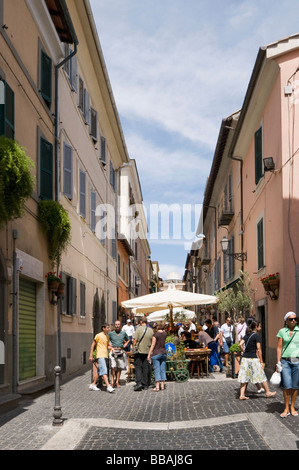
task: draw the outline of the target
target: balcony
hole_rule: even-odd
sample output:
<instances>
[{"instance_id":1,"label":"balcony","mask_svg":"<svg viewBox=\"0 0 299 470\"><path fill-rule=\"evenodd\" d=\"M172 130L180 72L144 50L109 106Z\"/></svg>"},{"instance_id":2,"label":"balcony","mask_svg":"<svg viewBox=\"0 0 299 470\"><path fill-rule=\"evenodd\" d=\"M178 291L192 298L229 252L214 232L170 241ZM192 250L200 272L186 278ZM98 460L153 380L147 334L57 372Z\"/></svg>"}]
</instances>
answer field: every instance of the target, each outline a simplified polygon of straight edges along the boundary
<instances>
[{"instance_id":1,"label":"balcony","mask_svg":"<svg viewBox=\"0 0 299 470\"><path fill-rule=\"evenodd\" d=\"M225 226L229 225L234 215L233 202L231 198L230 200L226 201L223 200L220 206L218 221L218 226Z\"/></svg>"}]
</instances>

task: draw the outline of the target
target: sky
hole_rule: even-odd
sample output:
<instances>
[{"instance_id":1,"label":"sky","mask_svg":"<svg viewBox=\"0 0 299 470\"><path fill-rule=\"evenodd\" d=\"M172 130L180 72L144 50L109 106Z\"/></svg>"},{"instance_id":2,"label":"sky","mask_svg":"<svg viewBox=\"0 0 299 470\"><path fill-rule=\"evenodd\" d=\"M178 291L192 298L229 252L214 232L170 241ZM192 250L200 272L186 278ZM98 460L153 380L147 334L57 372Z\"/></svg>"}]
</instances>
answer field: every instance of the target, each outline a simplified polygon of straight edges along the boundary
<instances>
[{"instance_id":1,"label":"sky","mask_svg":"<svg viewBox=\"0 0 299 470\"><path fill-rule=\"evenodd\" d=\"M91 5L129 155L136 160L149 231L148 236L151 252L151 259L159 262L160 276L165 280L170 272L176 272L183 277L187 255L198 227L199 215L207 179L210 171L222 119L241 109L259 48L266 45L299 32L299 8L294 0L225 0L90 0ZM166 209L159 225L153 214L163 204ZM169 231L164 221L166 217L169 222Z\"/></svg>"}]
</instances>

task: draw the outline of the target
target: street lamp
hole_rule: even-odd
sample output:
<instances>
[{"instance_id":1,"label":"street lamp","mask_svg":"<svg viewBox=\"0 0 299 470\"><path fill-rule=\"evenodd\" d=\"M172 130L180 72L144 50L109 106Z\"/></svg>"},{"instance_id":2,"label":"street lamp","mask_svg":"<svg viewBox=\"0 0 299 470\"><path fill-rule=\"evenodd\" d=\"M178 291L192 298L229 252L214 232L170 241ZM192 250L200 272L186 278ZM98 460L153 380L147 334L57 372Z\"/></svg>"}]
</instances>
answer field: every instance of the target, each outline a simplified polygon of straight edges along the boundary
<instances>
[{"instance_id":1,"label":"street lamp","mask_svg":"<svg viewBox=\"0 0 299 470\"><path fill-rule=\"evenodd\" d=\"M227 253L229 241L225 235L220 242L222 250L223 253L229 256L233 256L236 260L241 261L247 261L247 252L237 253Z\"/></svg>"}]
</instances>

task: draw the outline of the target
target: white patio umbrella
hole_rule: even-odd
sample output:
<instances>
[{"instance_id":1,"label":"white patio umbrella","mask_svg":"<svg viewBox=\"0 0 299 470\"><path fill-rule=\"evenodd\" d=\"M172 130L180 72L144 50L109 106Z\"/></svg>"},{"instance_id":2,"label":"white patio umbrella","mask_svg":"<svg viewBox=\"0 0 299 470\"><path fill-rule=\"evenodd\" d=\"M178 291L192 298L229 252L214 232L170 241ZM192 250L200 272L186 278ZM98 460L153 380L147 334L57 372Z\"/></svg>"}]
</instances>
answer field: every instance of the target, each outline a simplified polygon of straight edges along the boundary
<instances>
[{"instance_id":1,"label":"white patio umbrella","mask_svg":"<svg viewBox=\"0 0 299 470\"><path fill-rule=\"evenodd\" d=\"M170 309L162 309L164 310L159 310L154 312L150 314L147 318L149 322L161 321L165 320L166 316L171 314L170 313ZM195 312L179 307L177 307L173 309L173 314L174 318L179 315L183 316L187 319L193 319L195 315Z\"/></svg>"},{"instance_id":2,"label":"white patio umbrella","mask_svg":"<svg viewBox=\"0 0 299 470\"><path fill-rule=\"evenodd\" d=\"M185 291L177 290L174 284L170 284L167 290L149 294L125 301L120 304L126 308L135 308L138 312L142 311L146 313L152 312L166 308L170 309L170 321L172 326L173 307L184 307L196 305L209 304L217 303L217 297L203 294L199 294Z\"/></svg>"}]
</instances>

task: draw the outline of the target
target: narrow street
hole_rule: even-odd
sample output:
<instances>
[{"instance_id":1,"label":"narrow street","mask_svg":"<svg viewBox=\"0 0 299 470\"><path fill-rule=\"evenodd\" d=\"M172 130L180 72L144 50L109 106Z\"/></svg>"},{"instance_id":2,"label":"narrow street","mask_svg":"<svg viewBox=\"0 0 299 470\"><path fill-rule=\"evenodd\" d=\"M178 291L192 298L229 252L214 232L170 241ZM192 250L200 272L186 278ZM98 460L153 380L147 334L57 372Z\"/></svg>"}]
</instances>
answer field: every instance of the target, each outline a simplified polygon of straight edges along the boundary
<instances>
[{"instance_id":1,"label":"narrow street","mask_svg":"<svg viewBox=\"0 0 299 470\"><path fill-rule=\"evenodd\" d=\"M54 390L33 400L24 399L19 408L0 416L0 450L105 450L108 458L117 458L117 451L152 451L153 455L157 455L157 451L171 451L177 453L188 451L207 450L297 450L299 442L299 418L291 417L281 420L280 415L283 408L282 390L278 388L276 397L267 399L263 394L258 395L254 386L249 386L250 400L239 401L239 385L236 379L231 379L220 373L215 373L206 378L193 378L184 383L168 382L166 390L154 394L151 389L140 392L133 392L134 382L127 383L125 372L121 381L122 386L112 394L108 394L104 389L98 392L89 391L90 371L88 371L61 385L61 401L63 425L59 427L52 426L55 397Z\"/></svg>"}]
</instances>

